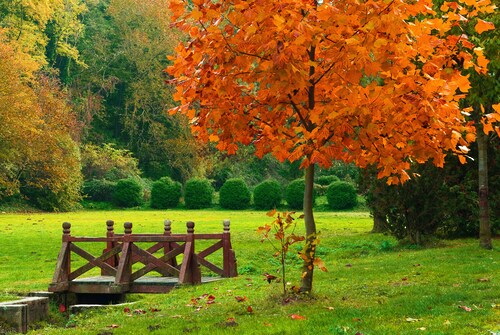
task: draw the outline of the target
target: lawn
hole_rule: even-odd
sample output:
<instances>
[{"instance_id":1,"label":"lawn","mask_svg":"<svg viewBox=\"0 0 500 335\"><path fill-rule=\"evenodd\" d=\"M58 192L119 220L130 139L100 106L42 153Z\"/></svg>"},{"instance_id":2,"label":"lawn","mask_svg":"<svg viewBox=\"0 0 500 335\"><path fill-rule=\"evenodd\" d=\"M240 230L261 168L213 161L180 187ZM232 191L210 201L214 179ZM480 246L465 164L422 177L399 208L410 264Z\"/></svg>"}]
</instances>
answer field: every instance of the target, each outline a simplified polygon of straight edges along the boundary
<instances>
[{"instance_id":1,"label":"lawn","mask_svg":"<svg viewBox=\"0 0 500 335\"><path fill-rule=\"evenodd\" d=\"M51 280L60 245L62 221L72 222L72 235L103 236L106 230L105 220L115 219L117 232L121 232L124 221L134 222L134 232L162 232L164 218L173 220L173 233L185 231L185 221L195 220L197 232L218 232L222 230L222 219L230 218L233 246L237 254L239 277L208 284L176 288L166 295L128 295L129 307L113 306L72 316L67 320L58 318L29 334L179 334L353 334L498 334L500 330L500 252L480 250L475 239L440 241L425 249L412 246L400 246L392 237L370 233L371 219L366 212L320 212L316 214L317 227L321 232L321 242L318 253L326 263L329 272L316 271L313 297L295 296L284 299L280 294L281 284L264 280L263 272L275 273L278 265L268 242L261 243L255 229L270 220L262 211L218 211L210 210L188 211L130 211L93 211L53 214L0 214L0 300L7 300L15 294L46 289ZM296 258L296 246L291 247L288 279L293 285L299 282L300 263Z\"/></svg>"}]
</instances>

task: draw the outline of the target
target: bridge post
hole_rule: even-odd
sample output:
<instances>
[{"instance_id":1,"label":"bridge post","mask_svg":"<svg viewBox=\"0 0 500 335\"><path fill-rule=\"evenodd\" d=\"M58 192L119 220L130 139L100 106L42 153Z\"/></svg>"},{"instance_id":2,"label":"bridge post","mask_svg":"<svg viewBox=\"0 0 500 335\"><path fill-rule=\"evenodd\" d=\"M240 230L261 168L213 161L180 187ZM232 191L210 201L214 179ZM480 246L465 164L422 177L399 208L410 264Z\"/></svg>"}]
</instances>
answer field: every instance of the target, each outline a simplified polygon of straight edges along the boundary
<instances>
[{"instance_id":1,"label":"bridge post","mask_svg":"<svg viewBox=\"0 0 500 335\"><path fill-rule=\"evenodd\" d=\"M69 275L71 272L71 262L70 258L71 250L71 224L68 222L64 222L62 225L63 230L62 241L62 246L59 253L53 278L52 282L51 287L54 291L62 291L66 290L69 286Z\"/></svg>"},{"instance_id":2,"label":"bridge post","mask_svg":"<svg viewBox=\"0 0 500 335\"><path fill-rule=\"evenodd\" d=\"M224 228L222 241L223 243L223 277L236 277L237 275L236 259L234 251L232 249L230 237L230 220L224 220L223 223Z\"/></svg>"},{"instance_id":3,"label":"bridge post","mask_svg":"<svg viewBox=\"0 0 500 335\"><path fill-rule=\"evenodd\" d=\"M201 273L198 262L197 263L197 258L194 252L195 250L195 242L194 229L195 223L191 221L186 222L187 229L186 240L185 244L184 255L179 276L179 283L184 284L201 284Z\"/></svg>"},{"instance_id":4,"label":"bridge post","mask_svg":"<svg viewBox=\"0 0 500 335\"><path fill-rule=\"evenodd\" d=\"M116 246L116 242L111 240L114 236L114 221L112 220L107 220L106 223L107 229L106 238L108 239L106 243L106 247L103 251L103 254L104 253L110 250ZM118 255L114 255L105 261L107 264L115 268L118 264ZM109 273L103 269L101 269L101 275L103 276L107 275L111 275L113 274Z\"/></svg>"},{"instance_id":5,"label":"bridge post","mask_svg":"<svg viewBox=\"0 0 500 335\"><path fill-rule=\"evenodd\" d=\"M165 220L164 223L164 236L171 236L171 221L169 220ZM172 250L173 250L172 243L174 242L165 242L164 245L164 254L166 254ZM175 256L167 261L167 265L168 264L174 267L177 267L177 261Z\"/></svg>"},{"instance_id":6,"label":"bridge post","mask_svg":"<svg viewBox=\"0 0 500 335\"><path fill-rule=\"evenodd\" d=\"M121 256L119 262L115 279L115 284L123 286L122 291L127 291L130 284L132 265L132 256L131 258L132 250L132 226L133 226L131 222L124 222L124 232L122 250Z\"/></svg>"}]
</instances>

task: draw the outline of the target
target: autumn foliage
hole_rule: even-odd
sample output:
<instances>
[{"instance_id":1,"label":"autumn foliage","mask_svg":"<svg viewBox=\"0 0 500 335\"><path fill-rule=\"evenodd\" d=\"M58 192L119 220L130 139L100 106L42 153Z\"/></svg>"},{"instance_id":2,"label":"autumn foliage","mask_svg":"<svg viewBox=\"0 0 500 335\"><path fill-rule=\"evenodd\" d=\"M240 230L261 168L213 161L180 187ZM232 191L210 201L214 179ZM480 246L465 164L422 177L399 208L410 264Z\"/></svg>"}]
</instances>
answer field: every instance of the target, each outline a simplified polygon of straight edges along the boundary
<instances>
[{"instance_id":1,"label":"autumn foliage","mask_svg":"<svg viewBox=\"0 0 500 335\"><path fill-rule=\"evenodd\" d=\"M460 30L461 23L481 13L495 11L489 0L481 1L445 2L440 9L444 14L437 16L431 1L372 0L363 2L348 0L318 3L310 0L212 2L207 0L177 1L171 2L175 25L189 35L189 41L178 46L169 71L178 89L174 97L180 104L173 112L183 112L192 119L193 131L201 139L217 143L217 148L231 154L235 152L238 144L255 144L259 157L270 152L279 159L294 161L305 157L302 166L316 163L328 167L334 158L354 163L360 166L375 165L380 169L379 177L388 176L391 183L407 180L410 161L424 162L431 159L438 167L444 163L445 152L467 153L467 144L474 139L474 129L466 123L458 103L470 87L468 78L460 73L458 64L484 72L488 62ZM477 20L476 31L480 33L495 28L489 21Z\"/></svg>"}]
</instances>

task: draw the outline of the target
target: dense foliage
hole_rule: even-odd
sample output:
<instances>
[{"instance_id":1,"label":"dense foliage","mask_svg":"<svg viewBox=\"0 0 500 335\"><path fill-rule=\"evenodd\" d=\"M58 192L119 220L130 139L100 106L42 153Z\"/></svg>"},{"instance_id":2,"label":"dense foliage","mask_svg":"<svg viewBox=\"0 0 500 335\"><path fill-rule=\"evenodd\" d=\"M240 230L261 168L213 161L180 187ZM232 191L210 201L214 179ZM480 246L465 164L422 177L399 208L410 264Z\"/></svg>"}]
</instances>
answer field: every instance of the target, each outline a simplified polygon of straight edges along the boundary
<instances>
[{"instance_id":1,"label":"dense foliage","mask_svg":"<svg viewBox=\"0 0 500 335\"><path fill-rule=\"evenodd\" d=\"M185 185L184 196L184 201L187 208L192 209L196 209L207 208L212 205L213 197L214 190L209 181L210 180L199 178L194 178L187 181Z\"/></svg>"},{"instance_id":2,"label":"dense foliage","mask_svg":"<svg viewBox=\"0 0 500 335\"><path fill-rule=\"evenodd\" d=\"M122 179L117 182L113 195L113 201L117 206L126 208L139 206L143 204L143 189L140 183L136 180L132 178Z\"/></svg>"},{"instance_id":3,"label":"dense foliage","mask_svg":"<svg viewBox=\"0 0 500 335\"><path fill-rule=\"evenodd\" d=\"M336 210L350 209L354 208L357 204L357 193L355 187L350 183L342 181L338 181L330 184L328 187L326 195L329 207Z\"/></svg>"},{"instance_id":4,"label":"dense foliage","mask_svg":"<svg viewBox=\"0 0 500 335\"><path fill-rule=\"evenodd\" d=\"M246 208L250 205L251 195L250 191L247 186L243 179L239 178L233 178L227 180L219 190L219 203L222 208L231 209L242 209Z\"/></svg>"},{"instance_id":5,"label":"dense foliage","mask_svg":"<svg viewBox=\"0 0 500 335\"><path fill-rule=\"evenodd\" d=\"M282 188L279 182L275 180L266 180L255 187L253 194L253 199L255 207L259 209L274 209L280 206L282 199Z\"/></svg>"},{"instance_id":6,"label":"dense foliage","mask_svg":"<svg viewBox=\"0 0 500 335\"><path fill-rule=\"evenodd\" d=\"M113 198L113 194L117 183L106 179L92 179L86 180L83 184L83 195L87 198L94 201L111 202Z\"/></svg>"},{"instance_id":7,"label":"dense foliage","mask_svg":"<svg viewBox=\"0 0 500 335\"><path fill-rule=\"evenodd\" d=\"M296 179L288 184L285 191L285 199L287 203L289 208L294 209L300 209L303 207L304 197L304 193L305 183L303 179Z\"/></svg>"},{"instance_id":8,"label":"dense foliage","mask_svg":"<svg viewBox=\"0 0 500 335\"><path fill-rule=\"evenodd\" d=\"M152 208L164 209L169 208L174 208L178 206L182 195L182 185L178 182L174 181L168 177L163 177L156 181L152 184L150 204Z\"/></svg>"}]
</instances>

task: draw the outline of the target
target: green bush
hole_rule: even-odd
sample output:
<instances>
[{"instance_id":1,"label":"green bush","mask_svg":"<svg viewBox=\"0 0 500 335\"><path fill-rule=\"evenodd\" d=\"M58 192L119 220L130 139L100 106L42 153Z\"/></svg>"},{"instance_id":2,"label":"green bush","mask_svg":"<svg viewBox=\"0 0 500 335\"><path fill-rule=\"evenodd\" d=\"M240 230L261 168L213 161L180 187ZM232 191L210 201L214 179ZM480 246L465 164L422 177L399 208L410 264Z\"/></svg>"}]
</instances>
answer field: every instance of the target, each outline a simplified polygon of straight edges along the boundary
<instances>
[{"instance_id":1,"label":"green bush","mask_svg":"<svg viewBox=\"0 0 500 335\"><path fill-rule=\"evenodd\" d=\"M126 208L131 207L139 206L143 204L143 189L141 185L137 180L130 178L126 179L122 179L117 182L113 195L113 201L117 206Z\"/></svg>"},{"instance_id":2,"label":"green bush","mask_svg":"<svg viewBox=\"0 0 500 335\"><path fill-rule=\"evenodd\" d=\"M94 201L111 202L113 198L113 193L116 186L116 182L114 182L104 179L93 179L84 182L83 187L83 193L86 197L86 198Z\"/></svg>"},{"instance_id":3,"label":"green bush","mask_svg":"<svg viewBox=\"0 0 500 335\"><path fill-rule=\"evenodd\" d=\"M316 183L323 186L329 186L331 183L340 181L340 180L337 176L333 175L328 175L326 176L321 176L317 178Z\"/></svg>"},{"instance_id":4,"label":"green bush","mask_svg":"<svg viewBox=\"0 0 500 335\"><path fill-rule=\"evenodd\" d=\"M194 178L187 181L185 187L185 192L184 199L186 207L190 209L194 209L207 208L211 206L213 197L214 190L210 183L207 179Z\"/></svg>"},{"instance_id":5,"label":"green bush","mask_svg":"<svg viewBox=\"0 0 500 335\"><path fill-rule=\"evenodd\" d=\"M182 187L180 183L174 181L168 177L163 177L156 181L152 184L151 193L151 200L150 204L152 208L164 209L169 208L174 208L178 206L182 193L181 191Z\"/></svg>"},{"instance_id":6,"label":"green bush","mask_svg":"<svg viewBox=\"0 0 500 335\"><path fill-rule=\"evenodd\" d=\"M282 198L282 192L281 187L278 181L271 179L263 182L257 185L254 190L254 203L257 209L272 209L276 208L281 204Z\"/></svg>"},{"instance_id":7,"label":"green bush","mask_svg":"<svg viewBox=\"0 0 500 335\"><path fill-rule=\"evenodd\" d=\"M231 209L243 209L248 207L250 203L251 198L251 194L245 182L240 178L232 178L227 180L219 190L219 201L222 208Z\"/></svg>"},{"instance_id":8,"label":"green bush","mask_svg":"<svg viewBox=\"0 0 500 335\"><path fill-rule=\"evenodd\" d=\"M346 182L339 181L333 183L329 186L326 194L328 203L330 208L338 210L345 209L351 209L357 205L357 195L355 187L351 184Z\"/></svg>"},{"instance_id":9,"label":"green bush","mask_svg":"<svg viewBox=\"0 0 500 335\"><path fill-rule=\"evenodd\" d=\"M303 209L303 204L305 187L305 183L304 179L296 179L288 184L285 193L285 198L289 208L294 209ZM315 193L313 193L313 204L314 202Z\"/></svg>"}]
</instances>

